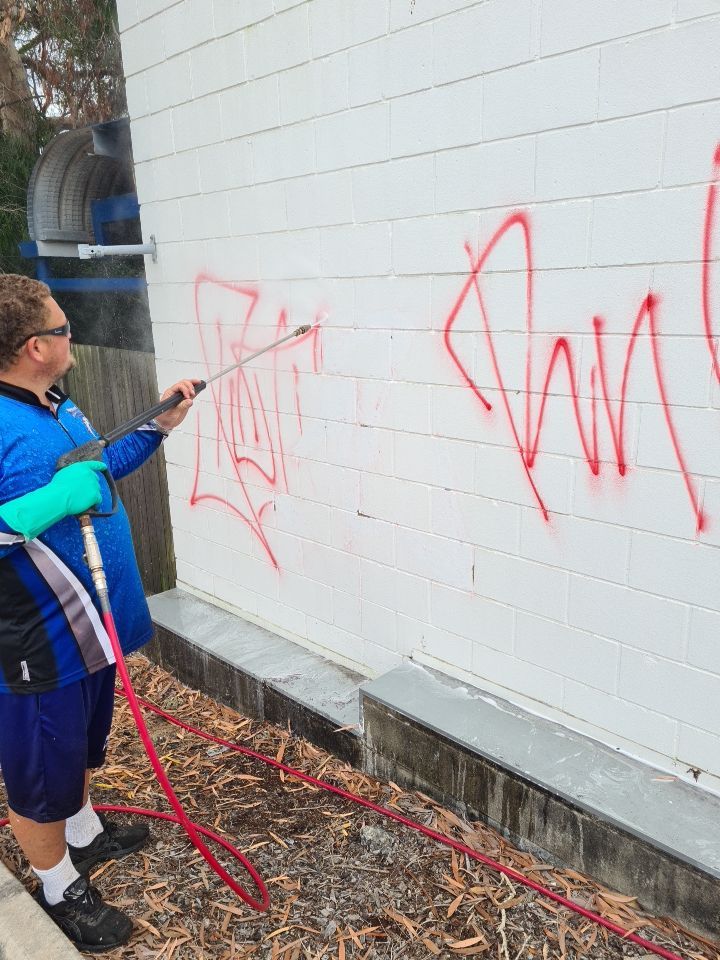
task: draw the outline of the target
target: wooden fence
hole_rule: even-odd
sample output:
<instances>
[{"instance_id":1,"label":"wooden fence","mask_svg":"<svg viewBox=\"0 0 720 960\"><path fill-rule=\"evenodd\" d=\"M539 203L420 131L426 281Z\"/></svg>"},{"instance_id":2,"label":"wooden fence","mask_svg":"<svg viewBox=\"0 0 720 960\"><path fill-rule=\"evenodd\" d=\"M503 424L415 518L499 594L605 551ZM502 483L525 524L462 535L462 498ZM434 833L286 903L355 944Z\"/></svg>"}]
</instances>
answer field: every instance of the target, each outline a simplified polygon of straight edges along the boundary
<instances>
[{"instance_id":1,"label":"wooden fence","mask_svg":"<svg viewBox=\"0 0 720 960\"><path fill-rule=\"evenodd\" d=\"M100 433L104 433L155 403L159 398L153 353L77 344L72 347L78 364L66 377L63 387ZM174 587L176 578L175 560L169 509L166 469L164 456L162 449L138 470L117 485L130 520L137 558L146 594L152 594Z\"/></svg>"}]
</instances>

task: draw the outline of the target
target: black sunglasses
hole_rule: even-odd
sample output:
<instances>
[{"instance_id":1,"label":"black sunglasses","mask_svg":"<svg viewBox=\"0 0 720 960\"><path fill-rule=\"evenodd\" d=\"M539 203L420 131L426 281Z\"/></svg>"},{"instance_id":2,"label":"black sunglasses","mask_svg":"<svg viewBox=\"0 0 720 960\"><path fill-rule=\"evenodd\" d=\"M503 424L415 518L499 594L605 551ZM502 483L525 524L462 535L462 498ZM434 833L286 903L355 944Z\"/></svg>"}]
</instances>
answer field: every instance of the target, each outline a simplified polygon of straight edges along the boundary
<instances>
[{"instance_id":1,"label":"black sunglasses","mask_svg":"<svg viewBox=\"0 0 720 960\"><path fill-rule=\"evenodd\" d=\"M70 323L68 320L64 325L55 328L38 331L27 335L24 342L36 336L70 336Z\"/></svg>"}]
</instances>

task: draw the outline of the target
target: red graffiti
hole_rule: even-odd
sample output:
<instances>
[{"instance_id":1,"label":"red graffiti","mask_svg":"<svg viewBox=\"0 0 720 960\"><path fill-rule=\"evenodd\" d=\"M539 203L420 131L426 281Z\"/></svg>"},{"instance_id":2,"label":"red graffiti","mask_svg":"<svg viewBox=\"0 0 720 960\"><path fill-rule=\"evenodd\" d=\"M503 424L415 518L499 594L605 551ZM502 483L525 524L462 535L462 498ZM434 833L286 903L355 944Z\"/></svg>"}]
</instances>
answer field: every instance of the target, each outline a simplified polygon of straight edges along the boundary
<instances>
[{"instance_id":1,"label":"red graffiti","mask_svg":"<svg viewBox=\"0 0 720 960\"><path fill-rule=\"evenodd\" d=\"M215 502L243 520L260 543L275 568L279 565L263 527L263 515L274 500L266 492L288 492L285 448L288 442L288 425L281 420L281 379L285 386L285 393L292 389L293 421L302 434L298 362L282 362L288 358L297 358L300 351L309 349L304 358L313 372L318 372L321 363L319 329L316 325L310 332L279 346L266 354L262 365L243 367L208 386L214 409L214 438L216 466L220 468L223 454L229 459L233 492L225 496L202 489L202 444L199 414L197 420L195 468L190 503ZM253 328L261 295L256 288L217 280L202 273L195 280L194 299L202 354L208 376L289 333L287 314L282 309L272 324L265 323Z\"/></svg>"},{"instance_id":2,"label":"red graffiti","mask_svg":"<svg viewBox=\"0 0 720 960\"><path fill-rule=\"evenodd\" d=\"M592 474L600 475L600 461L598 442L598 385L611 436L615 464L621 478L627 471L624 427L628 384L632 362L639 335L646 328L653 364L657 391L674 455L686 489L697 532L702 531L707 523L699 502L696 483L687 466L668 398L661 359L657 316L659 297L651 291L643 296L630 331L625 355L617 414L613 411L603 348L604 322L600 316L593 317L594 342L596 359L590 371L590 404L589 427L583 418L580 406L580 386L571 344L562 335L554 340L549 362L537 398L533 338L533 282L534 272L531 225L527 213L515 212L506 218L477 257L466 247L472 269L446 321L444 333L445 346L464 381L487 411L493 409L453 346L453 326L468 297L474 292L480 313L481 327L495 381L499 390L512 440L530 488L544 519L549 520L548 508L532 473L539 451L550 387L557 368L563 366L569 383L570 398L583 456ZM520 427L510 405L482 288L482 272L490 256L512 229L518 229L522 235L525 265L525 319L527 339L525 371L524 430ZM708 190L703 230L702 257L701 306L706 342L711 355L714 375L720 384L720 365L712 315L711 290L712 240L716 223L717 191L720 178L720 145L714 155L713 178Z\"/></svg>"}]
</instances>

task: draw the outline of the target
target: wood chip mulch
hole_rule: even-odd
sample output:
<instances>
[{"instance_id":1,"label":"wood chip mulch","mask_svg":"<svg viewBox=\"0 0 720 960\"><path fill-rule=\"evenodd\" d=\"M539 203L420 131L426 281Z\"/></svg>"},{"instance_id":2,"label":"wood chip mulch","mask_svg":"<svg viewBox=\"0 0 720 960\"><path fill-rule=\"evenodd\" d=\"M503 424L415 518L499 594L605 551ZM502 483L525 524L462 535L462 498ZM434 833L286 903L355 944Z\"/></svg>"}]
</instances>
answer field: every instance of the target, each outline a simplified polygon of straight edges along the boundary
<instances>
[{"instance_id":1,"label":"wood chip mulch","mask_svg":"<svg viewBox=\"0 0 720 960\"><path fill-rule=\"evenodd\" d=\"M501 960L648 958L654 955L482 865L384 817L173 726L147 712L146 724L191 819L221 834L241 848L265 879L272 899L268 913L256 914L222 884L176 825L152 821L152 839L143 851L121 861L102 864L92 876L106 898L132 915L136 930L128 945L102 955L111 960L382 960L481 956ZM557 869L518 849L482 823L467 822L428 797L366 776L324 751L282 729L244 717L185 686L139 655L128 661L138 695L199 728L252 749L418 821L477 850L650 941L691 960L720 960L720 944L694 936L669 920L645 916L634 897L621 896L568 869ZM93 801L169 810L144 753L126 702L119 698L108 763L93 779ZM6 829L0 837L0 857L33 890L35 878ZM221 849L217 858L255 895L251 881Z\"/></svg>"}]
</instances>

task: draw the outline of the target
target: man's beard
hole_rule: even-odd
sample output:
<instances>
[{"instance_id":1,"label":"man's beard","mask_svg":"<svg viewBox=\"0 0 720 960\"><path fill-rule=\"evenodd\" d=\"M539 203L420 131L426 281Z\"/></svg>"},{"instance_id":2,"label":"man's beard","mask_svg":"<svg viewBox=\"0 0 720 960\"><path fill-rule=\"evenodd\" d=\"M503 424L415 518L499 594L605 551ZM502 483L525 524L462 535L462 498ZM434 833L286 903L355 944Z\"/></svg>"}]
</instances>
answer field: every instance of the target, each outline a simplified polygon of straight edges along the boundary
<instances>
[{"instance_id":1,"label":"man's beard","mask_svg":"<svg viewBox=\"0 0 720 960\"><path fill-rule=\"evenodd\" d=\"M60 366L58 368L53 378L53 382L57 382L67 375L77 364L76 357L72 354L70 354L65 362Z\"/></svg>"}]
</instances>

